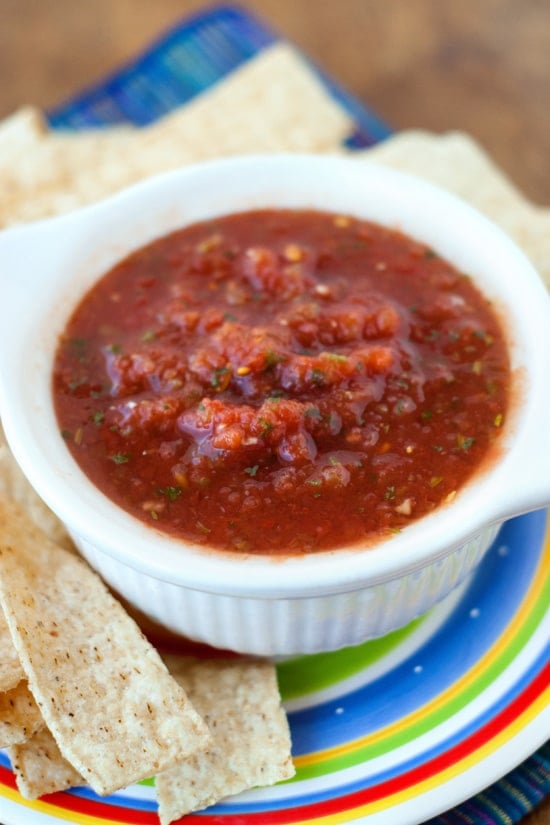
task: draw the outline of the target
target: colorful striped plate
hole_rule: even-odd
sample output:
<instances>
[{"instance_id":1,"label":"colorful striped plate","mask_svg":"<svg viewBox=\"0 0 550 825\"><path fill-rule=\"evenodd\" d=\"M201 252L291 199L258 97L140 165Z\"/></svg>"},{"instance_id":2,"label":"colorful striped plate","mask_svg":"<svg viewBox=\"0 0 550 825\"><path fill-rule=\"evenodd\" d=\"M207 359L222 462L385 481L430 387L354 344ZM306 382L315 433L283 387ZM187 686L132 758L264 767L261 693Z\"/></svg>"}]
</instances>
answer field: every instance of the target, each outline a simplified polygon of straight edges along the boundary
<instances>
[{"instance_id":1,"label":"colorful striped plate","mask_svg":"<svg viewBox=\"0 0 550 825\"><path fill-rule=\"evenodd\" d=\"M404 629L352 649L283 661L278 666L281 689L290 718L297 775L292 781L270 788L245 793L192 817L200 825L334 825L367 822L371 825L418 824L471 796L515 767L547 739L550 732L550 578L550 523L546 511L515 518L503 526L491 550L473 577L431 612ZM86 789L57 794L32 803L18 796L7 756L0 751L0 813L4 825L80 825L157 825L154 780L102 799Z\"/></svg>"}]
</instances>

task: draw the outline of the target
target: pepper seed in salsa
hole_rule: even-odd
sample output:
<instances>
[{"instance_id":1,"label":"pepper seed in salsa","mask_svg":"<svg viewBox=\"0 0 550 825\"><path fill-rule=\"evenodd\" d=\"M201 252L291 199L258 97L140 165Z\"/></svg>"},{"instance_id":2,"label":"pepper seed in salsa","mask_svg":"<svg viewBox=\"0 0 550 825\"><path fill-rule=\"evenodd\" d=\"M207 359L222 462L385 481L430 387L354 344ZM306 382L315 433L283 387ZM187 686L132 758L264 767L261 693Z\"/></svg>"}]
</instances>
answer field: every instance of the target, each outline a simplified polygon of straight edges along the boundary
<instances>
[{"instance_id":1,"label":"pepper seed in salsa","mask_svg":"<svg viewBox=\"0 0 550 825\"><path fill-rule=\"evenodd\" d=\"M300 554L370 542L400 529L450 500L487 457L501 431L508 404L510 369L504 336L490 304L467 277L424 245L398 232L351 217L312 211L265 210L233 215L183 228L135 252L108 272L83 299L70 320L60 342L54 367L53 390L60 430L74 458L95 485L128 512L170 534L209 546L239 552Z\"/></svg>"}]
</instances>

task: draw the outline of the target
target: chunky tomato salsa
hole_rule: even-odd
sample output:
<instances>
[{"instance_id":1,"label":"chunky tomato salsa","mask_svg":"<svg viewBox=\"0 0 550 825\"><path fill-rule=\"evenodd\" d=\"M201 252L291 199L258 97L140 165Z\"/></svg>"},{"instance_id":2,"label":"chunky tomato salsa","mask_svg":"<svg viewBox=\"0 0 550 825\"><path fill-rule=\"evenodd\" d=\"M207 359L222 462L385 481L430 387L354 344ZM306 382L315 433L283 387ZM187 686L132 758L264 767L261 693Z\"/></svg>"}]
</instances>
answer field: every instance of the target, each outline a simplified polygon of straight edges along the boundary
<instances>
[{"instance_id":1,"label":"chunky tomato salsa","mask_svg":"<svg viewBox=\"0 0 550 825\"><path fill-rule=\"evenodd\" d=\"M509 363L503 334L491 307L466 274L458 271L431 249L398 232L354 218L312 211L273 210L237 214L184 228L141 249L116 265L81 301L62 336L55 361L53 389L60 429L76 461L100 489L127 511L169 533L213 547L243 552L300 554L349 545L396 531L451 499L482 462L501 431L509 396Z\"/></svg>"}]
</instances>

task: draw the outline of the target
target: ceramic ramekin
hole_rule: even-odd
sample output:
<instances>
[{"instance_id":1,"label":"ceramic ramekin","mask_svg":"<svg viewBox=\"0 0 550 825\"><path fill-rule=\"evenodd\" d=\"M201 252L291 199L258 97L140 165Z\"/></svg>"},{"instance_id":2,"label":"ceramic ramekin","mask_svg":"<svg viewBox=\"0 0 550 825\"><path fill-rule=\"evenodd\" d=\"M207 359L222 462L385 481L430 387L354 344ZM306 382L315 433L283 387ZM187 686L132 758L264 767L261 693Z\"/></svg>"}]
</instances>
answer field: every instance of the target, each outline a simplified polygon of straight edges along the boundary
<instances>
[{"instance_id":1,"label":"ceramic ramekin","mask_svg":"<svg viewBox=\"0 0 550 825\"><path fill-rule=\"evenodd\" d=\"M98 204L58 218L7 230L0 234L2 348L0 354L0 410L7 437L20 466L43 499L65 523L85 557L126 600L166 628L212 645L260 655L284 655L333 649L387 633L428 610L468 576L488 549L503 519L550 504L550 380L550 301L541 281L527 259L501 231L462 201L417 179L360 160L332 157L274 155L234 158L191 167L148 180ZM426 243L474 278L498 310L507 335L513 372L512 407L504 425L499 450L449 504L368 550L339 549L299 558L238 557L184 544L145 525L115 506L90 483L73 461L59 433L51 398L51 368L57 339L77 301L110 266L132 250L180 226L217 215L261 207L316 208L363 217L398 229Z\"/></svg>"}]
</instances>

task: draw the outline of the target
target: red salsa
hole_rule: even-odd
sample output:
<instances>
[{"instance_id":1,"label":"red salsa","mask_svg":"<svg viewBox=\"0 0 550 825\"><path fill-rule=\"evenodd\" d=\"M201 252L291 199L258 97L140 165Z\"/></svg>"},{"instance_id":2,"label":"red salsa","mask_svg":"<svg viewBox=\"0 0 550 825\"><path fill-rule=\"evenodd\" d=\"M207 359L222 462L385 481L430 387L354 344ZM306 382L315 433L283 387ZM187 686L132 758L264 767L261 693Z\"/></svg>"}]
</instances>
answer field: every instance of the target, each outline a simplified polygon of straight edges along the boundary
<instances>
[{"instance_id":1,"label":"red salsa","mask_svg":"<svg viewBox=\"0 0 550 825\"><path fill-rule=\"evenodd\" d=\"M490 304L466 276L424 245L393 230L350 217L312 211L268 210L232 215L182 229L135 252L108 272L81 301L61 338L54 367L53 390L60 430L79 466L102 491L130 513L171 534L210 546L240 552L301 554L354 544L396 531L449 500L480 465L499 436L509 397L509 362L503 334Z\"/></svg>"}]
</instances>

